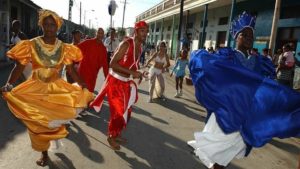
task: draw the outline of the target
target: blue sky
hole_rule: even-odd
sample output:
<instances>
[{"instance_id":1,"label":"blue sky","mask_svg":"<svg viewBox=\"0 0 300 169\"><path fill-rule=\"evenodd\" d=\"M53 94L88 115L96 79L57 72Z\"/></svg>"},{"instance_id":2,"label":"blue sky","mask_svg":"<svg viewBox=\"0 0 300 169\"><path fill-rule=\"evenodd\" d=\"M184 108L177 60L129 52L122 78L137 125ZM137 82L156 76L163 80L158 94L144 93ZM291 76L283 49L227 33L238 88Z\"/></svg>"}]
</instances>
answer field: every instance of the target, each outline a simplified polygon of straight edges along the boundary
<instances>
[{"instance_id":1,"label":"blue sky","mask_svg":"<svg viewBox=\"0 0 300 169\"><path fill-rule=\"evenodd\" d=\"M78 24L80 20L79 7L82 1L82 17L81 21L83 24L85 19L85 25L89 26L89 21L91 21L91 27L101 27L105 28L109 27L110 23L110 16L108 13L108 5L111 0L74 0L74 5L72 11L72 21ZM132 27L135 21L135 17L143 12L161 2L163 0L127 0L124 23L124 27ZM56 12L61 16L66 19L68 18L68 6L69 0L31 0L35 3L43 8L52 10ZM115 14L113 18L114 27L122 27L122 21L124 2L126 0L115 0L118 6ZM84 13L86 13L86 16L84 20Z\"/></svg>"}]
</instances>

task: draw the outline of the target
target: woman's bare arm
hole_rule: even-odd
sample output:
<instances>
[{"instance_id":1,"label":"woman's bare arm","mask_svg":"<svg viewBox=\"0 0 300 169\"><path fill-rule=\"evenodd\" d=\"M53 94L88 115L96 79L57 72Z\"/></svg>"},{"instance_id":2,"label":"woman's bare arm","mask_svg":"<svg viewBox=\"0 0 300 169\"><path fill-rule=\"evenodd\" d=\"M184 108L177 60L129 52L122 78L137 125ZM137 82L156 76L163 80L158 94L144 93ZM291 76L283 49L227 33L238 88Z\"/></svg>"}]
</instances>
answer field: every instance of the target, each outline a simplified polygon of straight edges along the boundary
<instances>
[{"instance_id":1,"label":"woman's bare arm","mask_svg":"<svg viewBox=\"0 0 300 169\"><path fill-rule=\"evenodd\" d=\"M1 89L3 91L9 91L12 89L7 87L9 86L17 81L22 74L23 71L25 67L25 65L23 65L18 62L17 61L9 76L7 82Z\"/></svg>"},{"instance_id":2,"label":"woman's bare arm","mask_svg":"<svg viewBox=\"0 0 300 169\"><path fill-rule=\"evenodd\" d=\"M66 65L66 67L67 71L74 81L75 81L81 86L84 88L88 88L87 87L85 83L80 77L74 67L73 64L68 64L70 65Z\"/></svg>"}]
</instances>

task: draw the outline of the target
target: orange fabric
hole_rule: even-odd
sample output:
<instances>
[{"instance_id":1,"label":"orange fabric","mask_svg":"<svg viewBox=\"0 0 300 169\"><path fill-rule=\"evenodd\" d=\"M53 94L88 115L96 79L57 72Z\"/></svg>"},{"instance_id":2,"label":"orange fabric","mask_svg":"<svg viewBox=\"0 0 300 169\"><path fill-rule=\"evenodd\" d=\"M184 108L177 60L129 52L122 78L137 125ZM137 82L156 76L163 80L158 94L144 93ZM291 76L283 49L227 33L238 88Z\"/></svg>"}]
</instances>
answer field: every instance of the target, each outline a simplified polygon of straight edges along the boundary
<instances>
[{"instance_id":1,"label":"orange fabric","mask_svg":"<svg viewBox=\"0 0 300 169\"><path fill-rule=\"evenodd\" d=\"M62 44L62 49L61 56L56 60L51 60L55 66L50 68L45 66L38 55L35 49L35 39L24 41L18 44L11 50L7 52L8 56L24 64L30 61L32 62L32 76L26 81L15 87L12 91L3 93L3 95L12 113L25 124L28 129L29 134L32 144L33 149L37 151L46 151L50 144L48 141L66 137L67 132L60 122L74 119L76 115L76 108L84 108L93 98L93 94L86 89L82 90L79 86L72 85L61 79L59 73L63 66L64 62L67 63L80 60L82 57L81 53L78 48ZM51 47L54 48L53 45L43 45L44 49L51 51ZM51 125L55 122L58 123L59 127Z\"/></svg>"}]
</instances>

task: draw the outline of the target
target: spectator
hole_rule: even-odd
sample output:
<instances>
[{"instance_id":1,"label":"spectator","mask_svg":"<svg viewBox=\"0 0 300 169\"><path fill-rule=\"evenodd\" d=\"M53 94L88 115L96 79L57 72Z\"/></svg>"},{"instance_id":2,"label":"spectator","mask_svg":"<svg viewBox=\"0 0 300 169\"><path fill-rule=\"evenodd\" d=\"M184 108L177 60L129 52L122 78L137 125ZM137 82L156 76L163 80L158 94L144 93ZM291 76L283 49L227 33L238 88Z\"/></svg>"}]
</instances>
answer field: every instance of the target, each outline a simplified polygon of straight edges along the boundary
<instances>
[{"instance_id":1,"label":"spectator","mask_svg":"<svg viewBox=\"0 0 300 169\"><path fill-rule=\"evenodd\" d=\"M72 31L72 44L74 45L78 45L81 41L82 32L80 30L76 29Z\"/></svg>"},{"instance_id":2,"label":"spectator","mask_svg":"<svg viewBox=\"0 0 300 169\"><path fill-rule=\"evenodd\" d=\"M208 50L209 53L212 54L216 52L214 50L213 47L209 47Z\"/></svg>"},{"instance_id":3,"label":"spectator","mask_svg":"<svg viewBox=\"0 0 300 169\"><path fill-rule=\"evenodd\" d=\"M106 46L107 54L107 59L108 65L109 65L111 58L113 55L113 54L117 48L118 48L119 44L120 43L118 38L116 38L116 30L114 28L110 28L109 32L109 36L105 39L104 44L105 48Z\"/></svg>"},{"instance_id":4,"label":"spectator","mask_svg":"<svg viewBox=\"0 0 300 169\"><path fill-rule=\"evenodd\" d=\"M273 56L273 65L274 63L275 67L278 67L278 61L281 54L282 56L282 49L278 49Z\"/></svg>"},{"instance_id":5,"label":"spectator","mask_svg":"<svg viewBox=\"0 0 300 169\"><path fill-rule=\"evenodd\" d=\"M253 56L258 56L259 55L258 50L257 48L252 48L250 51L250 55Z\"/></svg>"},{"instance_id":6,"label":"spectator","mask_svg":"<svg viewBox=\"0 0 300 169\"><path fill-rule=\"evenodd\" d=\"M291 51L291 47L289 44L285 44L283 47L283 55L279 55L281 56L279 59L277 70L276 69L277 74L277 78L278 82L282 84L287 86L292 87L293 77L293 73L295 60L294 59L293 52Z\"/></svg>"},{"instance_id":7,"label":"spectator","mask_svg":"<svg viewBox=\"0 0 300 169\"><path fill-rule=\"evenodd\" d=\"M271 61L272 59L272 58L269 54L269 49L268 48L264 48L262 52L264 54L262 55L270 59Z\"/></svg>"},{"instance_id":8,"label":"spectator","mask_svg":"<svg viewBox=\"0 0 300 169\"><path fill-rule=\"evenodd\" d=\"M294 72L293 85L293 89L298 90L296 91L300 91L300 51L297 55L296 57L295 55L295 67Z\"/></svg>"},{"instance_id":9,"label":"spectator","mask_svg":"<svg viewBox=\"0 0 300 169\"><path fill-rule=\"evenodd\" d=\"M11 42L10 47L11 48L13 47L22 40L23 40L27 39L26 35L21 31L21 22L19 20L15 20L13 21L12 22L12 36L10 42Z\"/></svg>"}]
</instances>

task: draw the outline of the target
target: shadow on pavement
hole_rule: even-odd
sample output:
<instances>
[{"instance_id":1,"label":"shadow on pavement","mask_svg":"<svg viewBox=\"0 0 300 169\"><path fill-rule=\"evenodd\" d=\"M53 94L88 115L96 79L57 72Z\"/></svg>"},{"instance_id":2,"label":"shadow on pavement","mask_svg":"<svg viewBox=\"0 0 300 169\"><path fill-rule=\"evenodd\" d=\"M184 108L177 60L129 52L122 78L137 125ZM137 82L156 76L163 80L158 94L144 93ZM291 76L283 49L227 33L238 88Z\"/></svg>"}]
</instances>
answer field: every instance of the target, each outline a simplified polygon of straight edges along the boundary
<instances>
[{"instance_id":1,"label":"shadow on pavement","mask_svg":"<svg viewBox=\"0 0 300 169\"><path fill-rule=\"evenodd\" d=\"M131 168L136 169L152 169L152 168L141 162L136 158L128 157L125 153L120 151L116 151L116 154L124 160L128 162L129 163Z\"/></svg>"},{"instance_id":2,"label":"shadow on pavement","mask_svg":"<svg viewBox=\"0 0 300 169\"><path fill-rule=\"evenodd\" d=\"M49 160L48 163L49 169L76 169L74 165L70 159L68 157L61 153L55 153L55 155L60 159L58 160Z\"/></svg>"},{"instance_id":3,"label":"shadow on pavement","mask_svg":"<svg viewBox=\"0 0 300 169\"><path fill-rule=\"evenodd\" d=\"M67 138L68 139L76 144L79 148L81 153L89 159L98 163L102 163L104 160L103 161L103 156L98 152L90 148L91 144L86 134L76 123L72 122L71 121L72 125L69 129L69 134Z\"/></svg>"},{"instance_id":4,"label":"shadow on pavement","mask_svg":"<svg viewBox=\"0 0 300 169\"><path fill-rule=\"evenodd\" d=\"M189 108L195 109L195 108L188 105L184 103L171 99L168 99L168 97L165 101L161 101L161 100L156 102L156 103L173 111L179 113L188 117L192 119L196 119L202 121L200 122L205 122L205 119L206 117L196 113L188 109ZM199 109L199 111L201 111L205 113L205 110Z\"/></svg>"},{"instance_id":5,"label":"shadow on pavement","mask_svg":"<svg viewBox=\"0 0 300 169\"><path fill-rule=\"evenodd\" d=\"M26 132L26 128L21 121L16 118L10 111L7 105L7 102L3 99L1 93L0 96L0 131L1 135L0 140L0 151L5 147L7 143L8 143L15 138L15 136L19 134L20 133ZM1 67L0 80L0 87L4 86L8 78L10 72L14 66L13 64L10 64L5 66Z\"/></svg>"},{"instance_id":6,"label":"shadow on pavement","mask_svg":"<svg viewBox=\"0 0 300 169\"><path fill-rule=\"evenodd\" d=\"M124 129L122 133L123 137L127 138L128 143L122 146L132 151L138 157L148 162L146 163L141 162L134 157L129 157L123 152L121 147L120 152L116 152L119 156L130 164L132 168L143 169L155 168L156 169L198 169L205 168L200 162L200 161L192 157L187 146L186 142L175 137L157 128L137 119L132 116L131 120L128 124L126 129ZM79 119L80 120L85 122L87 126L97 129L104 133L107 133L107 127L109 119L109 113L108 106L104 104L100 114L92 114ZM133 113L144 114L151 117L151 114L145 110L136 107L133 109ZM86 148L86 145L81 142L76 143L81 149ZM159 123L167 124L169 123L160 119L154 118ZM77 137L84 137L80 133ZM71 140L80 140L73 138L68 138ZM76 134L70 133L72 137ZM150 166L146 165L149 164Z\"/></svg>"},{"instance_id":7,"label":"shadow on pavement","mask_svg":"<svg viewBox=\"0 0 300 169\"><path fill-rule=\"evenodd\" d=\"M137 114L141 114L149 117L155 121L156 121L163 124L169 124L168 122L159 118L155 117L150 113L149 112L142 109L136 106L134 106L133 113Z\"/></svg>"},{"instance_id":8,"label":"shadow on pavement","mask_svg":"<svg viewBox=\"0 0 300 169\"><path fill-rule=\"evenodd\" d=\"M138 89L138 93L144 94L145 95L149 95L149 91L141 90L143 89Z\"/></svg>"},{"instance_id":9,"label":"shadow on pavement","mask_svg":"<svg viewBox=\"0 0 300 169\"><path fill-rule=\"evenodd\" d=\"M170 169L168 168L177 169L198 169L205 168L199 161L193 158L189 150L185 141L179 139L174 136L167 133L157 128L135 118L132 118L132 122L128 125L128 129L125 133L125 137L128 138L128 143L123 146L132 151L136 154L135 155L147 161L151 168L160 169ZM124 160L128 160L129 163L134 166L134 162L127 158L123 158L123 156L121 156ZM145 169L149 168L148 165ZM144 169L143 167L139 169ZM176 135L176 133L173 134Z\"/></svg>"},{"instance_id":10,"label":"shadow on pavement","mask_svg":"<svg viewBox=\"0 0 300 169\"><path fill-rule=\"evenodd\" d=\"M85 122L86 125L95 129L101 132L106 135L107 134L109 119L110 111L109 113L109 108L107 104L107 101L105 100L102 106L102 108L100 112L98 113L93 110L94 111L89 111L92 113L90 114L77 119L78 120Z\"/></svg>"},{"instance_id":11,"label":"shadow on pavement","mask_svg":"<svg viewBox=\"0 0 300 169\"><path fill-rule=\"evenodd\" d=\"M300 150L299 146L294 145L287 143L282 142L278 140L273 139L268 143L271 144L276 147L286 151L290 153L292 153L298 155L300 151Z\"/></svg>"}]
</instances>

